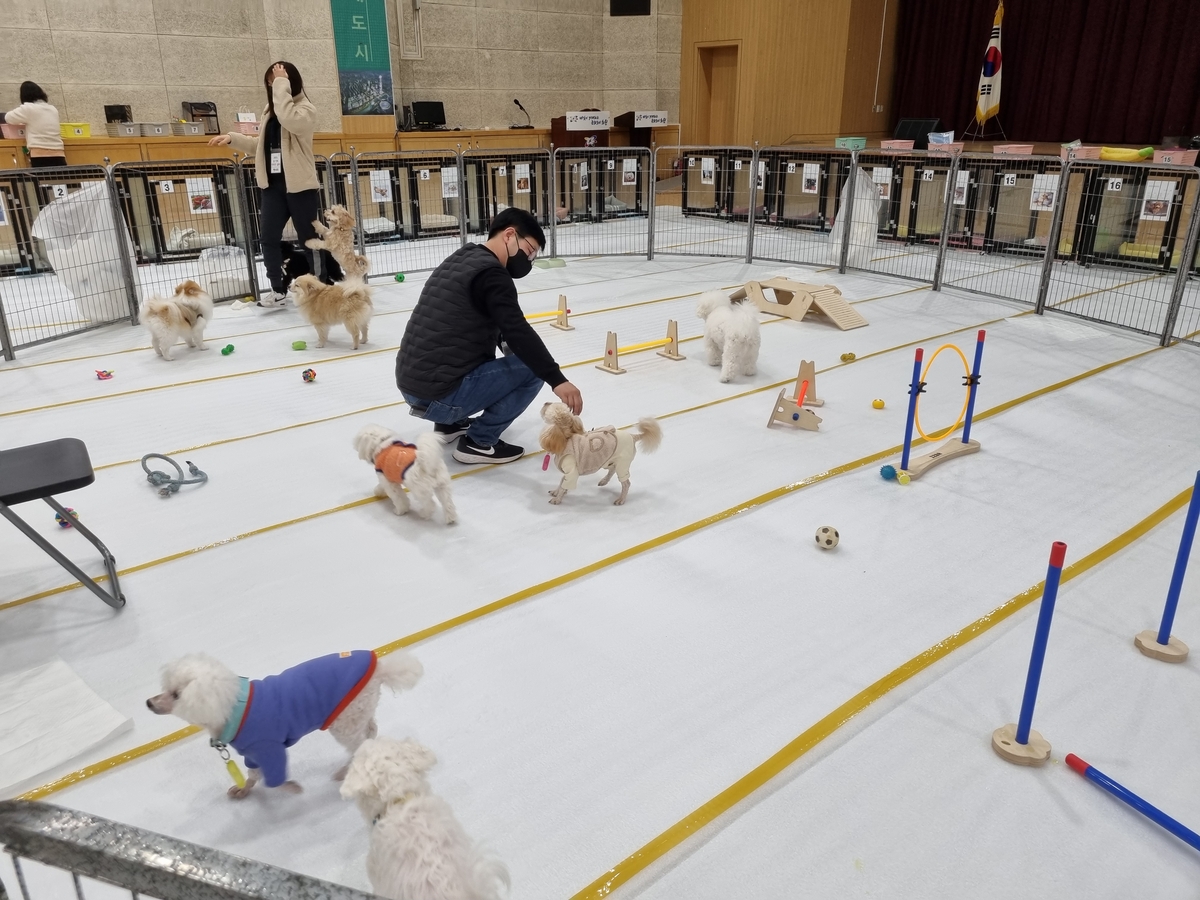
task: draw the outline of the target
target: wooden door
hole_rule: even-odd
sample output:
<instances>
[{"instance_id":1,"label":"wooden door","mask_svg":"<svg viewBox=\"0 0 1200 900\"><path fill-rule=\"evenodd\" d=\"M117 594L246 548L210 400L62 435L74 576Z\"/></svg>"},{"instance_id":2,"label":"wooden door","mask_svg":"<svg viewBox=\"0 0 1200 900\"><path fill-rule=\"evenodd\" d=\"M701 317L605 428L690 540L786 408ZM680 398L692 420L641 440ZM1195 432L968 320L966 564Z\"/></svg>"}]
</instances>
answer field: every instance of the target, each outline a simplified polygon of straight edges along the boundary
<instances>
[{"instance_id":1,"label":"wooden door","mask_svg":"<svg viewBox=\"0 0 1200 900\"><path fill-rule=\"evenodd\" d=\"M726 145L734 142L736 132L739 54L737 44L698 47L697 88L695 96L696 143L707 145Z\"/></svg>"}]
</instances>

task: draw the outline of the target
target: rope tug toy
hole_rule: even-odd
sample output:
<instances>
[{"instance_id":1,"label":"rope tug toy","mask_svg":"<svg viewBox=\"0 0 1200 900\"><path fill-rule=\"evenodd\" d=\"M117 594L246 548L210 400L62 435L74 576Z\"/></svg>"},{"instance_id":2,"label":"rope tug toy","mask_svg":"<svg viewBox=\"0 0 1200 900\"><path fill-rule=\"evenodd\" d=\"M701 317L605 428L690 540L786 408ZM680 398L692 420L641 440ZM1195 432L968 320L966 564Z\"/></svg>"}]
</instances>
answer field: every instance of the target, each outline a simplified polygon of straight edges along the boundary
<instances>
[{"instance_id":1,"label":"rope tug toy","mask_svg":"<svg viewBox=\"0 0 1200 900\"><path fill-rule=\"evenodd\" d=\"M208 476L193 463L185 460L192 478L185 478L182 468L170 457L156 453L149 453L142 457L141 464L143 469L146 473L148 482L152 485L159 488L158 494L164 498L178 492L181 486L192 484L202 484L207 482ZM147 464L148 459L159 459L169 463L175 470L177 477L173 477L167 472L151 469Z\"/></svg>"}]
</instances>

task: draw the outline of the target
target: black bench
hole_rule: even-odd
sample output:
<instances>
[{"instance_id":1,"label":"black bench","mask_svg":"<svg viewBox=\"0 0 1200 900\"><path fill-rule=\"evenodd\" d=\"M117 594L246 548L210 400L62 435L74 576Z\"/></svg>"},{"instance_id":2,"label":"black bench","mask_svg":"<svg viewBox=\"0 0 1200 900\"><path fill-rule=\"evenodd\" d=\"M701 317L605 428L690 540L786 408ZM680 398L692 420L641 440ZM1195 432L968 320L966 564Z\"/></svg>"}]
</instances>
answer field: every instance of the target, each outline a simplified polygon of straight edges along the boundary
<instances>
[{"instance_id":1,"label":"black bench","mask_svg":"<svg viewBox=\"0 0 1200 900\"><path fill-rule=\"evenodd\" d=\"M102 542L86 527L72 517L52 495L71 491L92 484L95 478L85 444L78 439L67 438L0 451L0 514L11 522L90 590L113 608L122 608L127 601L120 591L115 559ZM111 586L111 593L103 588L16 514L10 507L41 498L101 552Z\"/></svg>"}]
</instances>

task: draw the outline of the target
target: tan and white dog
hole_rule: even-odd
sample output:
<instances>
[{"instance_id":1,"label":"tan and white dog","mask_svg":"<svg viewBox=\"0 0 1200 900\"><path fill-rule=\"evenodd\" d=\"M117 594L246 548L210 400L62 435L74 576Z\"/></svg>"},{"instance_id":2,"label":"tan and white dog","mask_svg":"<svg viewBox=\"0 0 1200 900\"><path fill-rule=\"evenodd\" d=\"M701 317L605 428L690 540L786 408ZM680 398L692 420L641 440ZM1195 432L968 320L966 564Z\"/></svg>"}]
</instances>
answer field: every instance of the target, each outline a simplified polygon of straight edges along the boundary
<instances>
[{"instance_id":1,"label":"tan and white dog","mask_svg":"<svg viewBox=\"0 0 1200 900\"><path fill-rule=\"evenodd\" d=\"M369 324L373 314L373 305L370 290L360 278L350 278L332 285L325 285L315 276L309 274L300 276L293 281L291 289L297 311L317 330L319 348L323 348L328 340L330 326L342 323L351 335L354 349L367 342Z\"/></svg>"},{"instance_id":2,"label":"tan and white dog","mask_svg":"<svg viewBox=\"0 0 1200 900\"><path fill-rule=\"evenodd\" d=\"M329 223L328 227L318 219L313 221L312 225L319 237L307 240L304 246L316 250L326 249L341 266L347 278L362 278L368 273L369 263L367 257L357 254L354 249L354 216L344 206L336 205L326 211L325 215Z\"/></svg>"},{"instance_id":3,"label":"tan and white dog","mask_svg":"<svg viewBox=\"0 0 1200 900\"><path fill-rule=\"evenodd\" d=\"M189 280L178 285L173 296L167 299L154 295L144 301L139 312L140 321L149 331L154 349L159 356L168 361L172 360L171 348L180 337L184 338L190 347L200 350L208 349L204 343L204 329L213 316L213 303L211 298L196 282Z\"/></svg>"},{"instance_id":4,"label":"tan and white dog","mask_svg":"<svg viewBox=\"0 0 1200 900\"><path fill-rule=\"evenodd\" d=\"M559 505L568 491L576 487L579 476L607 469L607 473L598 484L604 487L616 473L623 488L614 505L624 505L630 486L630 466L639 445L646 452L654 452L661 443L662 431L656 420L648 417L639 418L636 430L623 431L612 425L586 432L581 420L563 403L545 403L540 414L547 425L539 436L539 445L554 457L556 467L564 474L559 487L551 493L550 504Z\"/></svg>"}]
</instances>

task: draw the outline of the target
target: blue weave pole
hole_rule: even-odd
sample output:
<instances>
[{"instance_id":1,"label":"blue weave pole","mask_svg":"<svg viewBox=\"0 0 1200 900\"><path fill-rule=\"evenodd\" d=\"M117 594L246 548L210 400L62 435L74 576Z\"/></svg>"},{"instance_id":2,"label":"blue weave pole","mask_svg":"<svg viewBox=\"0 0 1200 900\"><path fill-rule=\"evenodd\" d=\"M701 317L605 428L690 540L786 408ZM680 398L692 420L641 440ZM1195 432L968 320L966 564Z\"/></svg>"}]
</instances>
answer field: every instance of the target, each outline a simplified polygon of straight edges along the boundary
<instances>
[{"instance_id":1,"label":"blue weave pole","mask_svg":"<svg viewBox=\"0 0 1200 900\"><path fill-rule=\"evenodd\" d=\"M1062 542L1053 542L1049 565L1042 598L1024 694L1015 739L1021 745L1027 745L1042 671L1043 663L1067 546Z\"/></svg>"},{"instance_id":2,"label":"blue weave pole","mask_svg":"<svg viewBox=\"0 0 1200 900\"><path fill-rule=\"evenodd\" d=\"M1110 778L1074 754L1067 754L1065 761L1070 767L1101 787L1108 792L1195 849L1200 850L1200 835L1191 830Z\"/></svg>"},{"instance_id":3,"label":"blue weave pole","mask_svg":"<svg viewBox=\"0 0 1200 900\"><path fill-rule=\"evenodd\" d=\"M1187 567L1200 513L1200 471L1198 471L1185 521L1174 569L1168 592L1162 620L1156 642L1164 646L1169 643L1182 585Z\"/></svg>"},{"instance_id":4,"label":"blue weave pole","mask_svg":"<svg viewBox=\"0 0 1200 900\"><path fill-rule=\"evenodd\" d=\"M916 406L919 394L923 387L920 381L920 370L923 357L923 348L916 349L912 380L910 386L910 395L900 470L907 470L909 461Z\"/></svg>"},{"instance_id":5,"label":"blue weave pole","mask_svg":"<svg viewBox=\"0 0 1200 900\"><path fill-rule=\"evenodd\" d=\"M969 379L969 394L962 440L964 444L969 443L977 390L980 376L981 360L984 346L985 330L978 330L976 349L973 364L972 374Z\"/></svg>"}]
</instances>

